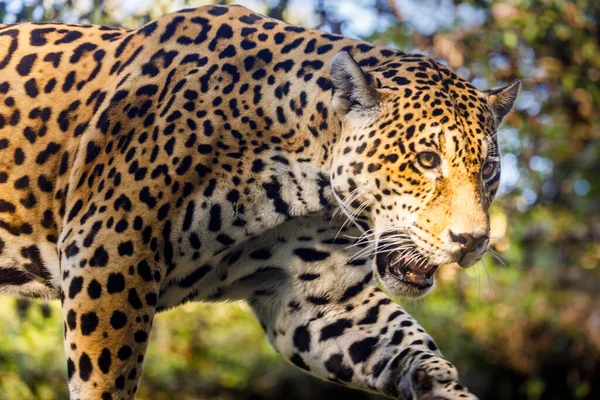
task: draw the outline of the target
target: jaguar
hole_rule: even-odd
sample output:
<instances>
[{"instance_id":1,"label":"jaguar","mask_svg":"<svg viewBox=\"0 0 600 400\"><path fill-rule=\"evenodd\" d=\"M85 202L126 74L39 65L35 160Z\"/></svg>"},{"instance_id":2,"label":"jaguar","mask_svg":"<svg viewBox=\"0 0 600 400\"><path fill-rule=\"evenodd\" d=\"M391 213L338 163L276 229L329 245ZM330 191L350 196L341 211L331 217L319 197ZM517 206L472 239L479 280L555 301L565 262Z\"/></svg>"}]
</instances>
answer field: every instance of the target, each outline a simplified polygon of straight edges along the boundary
<instances>
[{"instance_id":1,"label":"jaguar","mask_svg":"<svg viewBox=\"0 0 600 400\"><path fill-rule=\"evenodd\" d=\"M134 399L139 384L154 317L159 312L190 301L245 300L252 307L274 349L293 364L322 379L400 399L474 399L425 330L388 296L422 297L432 289L437 268L455 262L466 268L481 259L489 244L489 207L499 186L500 160L496 135L501 122L516 101L520 82L482 92L434 59L273 20L239 6L208 6L174 12L135 30L102 26L49 23L0 24L0 294L61 301L69 390L72 399Z\"/></svg>"}]
</instances>

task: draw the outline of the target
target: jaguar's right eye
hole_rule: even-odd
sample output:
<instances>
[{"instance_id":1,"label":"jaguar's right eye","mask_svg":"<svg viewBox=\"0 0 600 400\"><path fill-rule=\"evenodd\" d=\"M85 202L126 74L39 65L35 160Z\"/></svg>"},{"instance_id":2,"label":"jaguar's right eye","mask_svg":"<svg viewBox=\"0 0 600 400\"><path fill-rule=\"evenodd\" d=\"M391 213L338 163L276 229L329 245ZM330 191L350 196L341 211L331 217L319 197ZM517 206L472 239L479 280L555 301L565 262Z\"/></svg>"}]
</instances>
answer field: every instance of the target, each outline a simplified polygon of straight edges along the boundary
<instances>
[{"instance_id":1,"label":"jaguar's right eye","mask_svg":"<svg viewBox=\"0 0 600 400\"><path fill-rule=\"evenodd\" d=\"M429 169L433 169L437 168L440 164L440 158L435 152L422 152L417 155L417 160L419 164L422 168Z\"/></svg>"}]
</instances>

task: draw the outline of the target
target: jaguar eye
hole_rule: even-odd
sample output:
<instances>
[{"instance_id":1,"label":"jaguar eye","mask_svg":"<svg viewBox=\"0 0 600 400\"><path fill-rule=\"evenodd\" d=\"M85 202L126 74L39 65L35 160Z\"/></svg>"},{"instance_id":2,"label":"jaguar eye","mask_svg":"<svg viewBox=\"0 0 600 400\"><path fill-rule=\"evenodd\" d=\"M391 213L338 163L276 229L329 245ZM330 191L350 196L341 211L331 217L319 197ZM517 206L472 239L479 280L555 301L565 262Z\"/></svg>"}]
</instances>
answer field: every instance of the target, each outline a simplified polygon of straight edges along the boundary
<instances>
[{"instance_id":1,"label":"jaguar eye","mask_svg":"<svg viewBox=\"0 0 600 400\"><path fill-rule=\"evenodd\" d=\"M489 161L491 162L486 162L483 166L481 171L483 179L489 179L493 175L496 170L497 162L493 162Z\"/></svg>"},{"instance_id":2,"label":"jaguar eye","mask_svg":"<svg viewBox=\"0 0 600 400\"><path fill-rule=\"evenodd\" d=\"M422 167L426 169L432 169L437 168L440 164L440 159L438 155L436 153L432 152L422 152L417 155L417 160L421 166Z\"/></svg>"}]
</instances>

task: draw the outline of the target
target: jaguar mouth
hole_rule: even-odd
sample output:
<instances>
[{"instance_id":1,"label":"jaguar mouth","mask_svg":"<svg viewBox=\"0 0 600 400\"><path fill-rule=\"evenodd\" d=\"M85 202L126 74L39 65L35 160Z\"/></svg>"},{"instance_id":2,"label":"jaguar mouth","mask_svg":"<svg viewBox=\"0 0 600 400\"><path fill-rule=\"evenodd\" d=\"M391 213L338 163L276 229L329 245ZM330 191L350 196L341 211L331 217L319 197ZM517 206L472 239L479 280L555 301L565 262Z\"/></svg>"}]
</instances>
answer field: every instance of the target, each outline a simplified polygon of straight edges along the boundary
<instances>
[{"instance_id":1,"label":"jaguar mouth","mask_svg":"<svg viewBox=\"0 0 600 400\"><path fill-rule=\"evenodd\" d=\"M384 278L388 274L397 280L419 291L425 291L432 287L434 283L434 272L438 269L438 265L434 265L427 262L427 260L416 251L392 251L386 253L378 254L376 260L377 267L380 277Z\"/></svg>"}]
</instances>

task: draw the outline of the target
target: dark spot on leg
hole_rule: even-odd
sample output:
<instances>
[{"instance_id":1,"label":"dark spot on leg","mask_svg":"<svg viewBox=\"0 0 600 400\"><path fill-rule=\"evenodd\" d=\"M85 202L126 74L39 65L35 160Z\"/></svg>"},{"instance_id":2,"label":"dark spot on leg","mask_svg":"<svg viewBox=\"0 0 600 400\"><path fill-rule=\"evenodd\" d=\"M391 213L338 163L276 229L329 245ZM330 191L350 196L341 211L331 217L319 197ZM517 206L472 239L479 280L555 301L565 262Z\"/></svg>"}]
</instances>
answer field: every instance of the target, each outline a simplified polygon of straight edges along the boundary
<instances>
[{"instance_id":1,"label":"dark spot on leg","mask_svg":"<svg viewBox=\"0 0 600 400\"><path fill-rule=\"evenodd\" d=\"M290 360L291 362L298 367L307 371L311 371L309 367L304 361L300 354L296 353L290 358Z\"/></svg>"},{"instance_id":2,"label":"dark spot on leg","mask_svg":"<svg viewBox=\"0 0 600 400\"><path fill-rule=\"evenodd\" d=\"M119 329L123 328L126 324L127 322L127 318L126 314L122 312L117 310L118 311L114 311L111 317L110 322L111 326L115 329Z\"/></svg>"},{"instance_id":3,"label":"dark spot on leg","mask_svg":"<svg viewBox=\"0 0 600 400\"><path fill-rule=\"evenodd\" d=\"M310 333L305 325L303 325L296 328L293 338L293 342L296 348L301 352L308 352L310 349L310 344L311 338Z\"/></svg>"},{"instance_id":4,"label":"dark spot on leg","mask_svg":"<svg viewBox=\"0 0 600 400\"><path fill-rule=\"evenodd\" d=\"M328 372L332 373L336 379L347 382L351 381L353 376L353 369L343 364L343 354L334 354L325 362L325 366Z\"/></svg>"},{"instance_id":5,"label":"dark spot on leg","mask_svg":"<svg viewBox=\"0 0 600 400\"><path fill-rule=\"evenodd\" d=\"M312 262L323 261L329 257L330 253L323 251L319 251L315 249L311 248L298 248L294 250L294 254L304 261L308 262Z\"/></svg>"},{"instance_id":6,"label":"dark spot on leg","mask_svg":"<svg viewBox=\"0 0 600 400\"><path fill-rule=\"evenodd\" d=\"M124 276L120 273L111 273L108 278L107 285L106 285L108 293L112 294L120 292L124 290L125 286L125 280Z\"/></svg>"},{"instance_id":7,"label":"dark spot on leg","mask_svg":"<svg viewBox=\"0 0 600 400\"><path fill-rule=\"evenodd\" d=\"M86 336L89 335L96 330L99 322L97 314L94 312L90 312L81 315L81 320L80 322L82 335Z\"/></svg>"},{"instance_id":8,"label":"dark spot on leg","mask_svg":"<svg viewBox=\"0 0 600 400\"><path fill-rule=\"evenodd\" d=\"M82 290L83 282L83 278L81 277L74 277L71 282L69 286L69 297L70 299L74 299L77 294Z\"/></svg>"},{"instance_id":9,"label":"dark spot on leg","mask_svg":"<svg viewBox=\"0 0 600 400\"><path fill-rule=\"evenodd\" d=\"M112 361L110 351L106 348L105 347L102 351L100 356L98 360L98 365L101 371L105 374L109 372Z\"/></svg>"},{"instance_id":10,"label":"dark spot on leg","mask_svg":"<svg viewBox=\"0 0 600 400\"><path fill-rule=\"evenodd\" d=\"M82 353L79 360L79 371L80 377L82 381L87 382L92 374L93 368L91 361L89 357L86 353Z\"/></svg>"},{"instance_id":11,"label":"dark spot on leg","mask_svg":"<svg viewBox=\"0 0 600 400\"><path fill-rule=\"evenodd\" d=\"M133 351L132 350L130 346L126 345L120 348L117 354L117 356L121 361L125 361L126 360L131 356Z\"/></svg>"},{"instance_id":12,"label":"dark spot on leg","mask_svg":"<svg viewBox=\"0 0 600 400\"><path fill-rule=\"evenodd\" d=\"M355 342L350 346L349 351L352 360L354 364L358 364L367 360L373 352L378 341L377 337L368 337L360 341Z\"/></svg>"}]
</instances>

